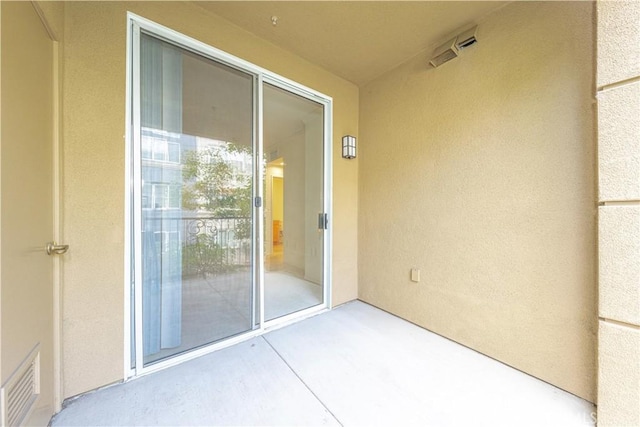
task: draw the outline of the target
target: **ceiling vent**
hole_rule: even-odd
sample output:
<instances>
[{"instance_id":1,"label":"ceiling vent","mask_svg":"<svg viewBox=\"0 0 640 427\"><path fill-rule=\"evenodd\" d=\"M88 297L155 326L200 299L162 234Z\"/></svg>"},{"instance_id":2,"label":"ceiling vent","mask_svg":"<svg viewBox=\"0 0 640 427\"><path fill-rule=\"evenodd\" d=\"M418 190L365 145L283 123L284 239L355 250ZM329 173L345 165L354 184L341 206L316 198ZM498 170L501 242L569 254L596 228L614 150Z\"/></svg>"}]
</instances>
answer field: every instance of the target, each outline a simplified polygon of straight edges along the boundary
<instances>
[{"instance_id":1,"label":"ceiling vent","mask_svg":"<svg viewBox=\"0 0 640 427\"><path fill-rule=\"evenodd\" d=\"M475 26L463 32L435 49L429 63L435 68L457 57L463 49L465 49L477 43L476 33L477 31L477 26Z\"/></svg>"},{"instance_id":2,"label":"ceiling vent","mask_svg":"<svg viewBox=\"0 0 640 427\"><path fill-rule=\"evenodd\" d=\"M432 57L430 63L434 68L439 66L457 57L458 55L458 50L456 46L456 38L453 38L437 48L434 52Z\"/></svg>"},{"instance_id":3,"label":"ceiling vent","mask_svg":"<svg viewBox=\"0 0 640 427\"><path fill-rule=\"evenodd\" d=\"M476 33L477 31L477 26L476 26L458 35L456 42L456 46L458 50L462 50L473 45L473 44L477 43Z\"/></svg>"}]
</instances>

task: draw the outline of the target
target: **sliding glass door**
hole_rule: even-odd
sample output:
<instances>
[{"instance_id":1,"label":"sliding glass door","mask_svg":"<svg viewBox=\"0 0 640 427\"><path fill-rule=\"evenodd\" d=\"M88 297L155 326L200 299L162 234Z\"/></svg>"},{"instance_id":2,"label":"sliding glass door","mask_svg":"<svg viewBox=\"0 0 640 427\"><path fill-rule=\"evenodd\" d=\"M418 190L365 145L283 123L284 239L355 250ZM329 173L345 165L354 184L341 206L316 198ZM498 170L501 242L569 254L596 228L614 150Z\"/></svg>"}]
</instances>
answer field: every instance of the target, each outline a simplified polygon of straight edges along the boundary
<instances>
[{"instance_id":1,"label":"sliding glass door","mask_svg":"<svg viewBox=\"0 0 640 427\"><path fill-rule=\"evenodd\" d=\"M128 144L130 149L129 184L131 195L128 213L131 246L129 259L131 323L131 376L161 367L260 332L271 323L329 307L328 182L330 166L330 99L243 61L143 19L130 15L130 124Z\"/></svg>"},{"instance_id":2,"label":"sliding glass door","mask_svg":"<svg viewBox=\"0 0 640 427\"><path fill-rule=\"evenodd\" d=\"M141 279L143 363L147 364L251 330L254 324L253 253L253 207L254 133L254 76L218 63L143 33L140 39L140 63L139 194Z\"/></svg>"},{"instance_id":3,"label":"sliding glass door","mask_svg":"<svg viewBox=\"0 0 640 427\"><path fill-rule=\"evenodd\" d=\"M265 183L265 225L264 229L265 257L264 291L265 320L270 320L322 304L324 299L323 279L324 215L323 179L324 127L324 106L318 103L272 84L264 84L264 148L266 160Z\"/></svg>"}]
</instances>

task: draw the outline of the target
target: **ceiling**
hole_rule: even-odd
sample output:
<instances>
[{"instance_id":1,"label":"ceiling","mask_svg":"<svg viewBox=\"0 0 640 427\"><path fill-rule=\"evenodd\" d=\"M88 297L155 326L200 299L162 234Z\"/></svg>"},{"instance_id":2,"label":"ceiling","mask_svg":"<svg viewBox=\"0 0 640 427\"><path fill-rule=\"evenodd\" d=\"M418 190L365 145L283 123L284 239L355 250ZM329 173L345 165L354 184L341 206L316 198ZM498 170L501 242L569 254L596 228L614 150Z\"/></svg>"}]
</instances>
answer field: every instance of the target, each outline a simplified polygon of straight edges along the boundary
<instances>
[{"instance_id":1,"label":"ceiling","mask_svg":"<svg viewBox=\"0 0 640 427\"><path fill-rule=\"evenodd\" d=\"M283 141L288 137L304 130L307 123L312 120L318 120L321 124L323 117L323 109L322 105L298 96L279 88L266 84L264 88L264 144L266 148Z\"/></svg>"},{"instance_id":2,"label":"ceiling","mask_svg":"<svg viewBox=\"0 0 640 427\"><path fill-rule=\"evenodd\" d=\"M258 36L298 55L360 86L365 84L418 54L424 52L426 65L428 51L447 37L456 35L456 30L467 27L508 2L502 1L198 1L197 4ZM277 16L277 26L272 23L272 16Z\"/></svg>"}]
</instances>

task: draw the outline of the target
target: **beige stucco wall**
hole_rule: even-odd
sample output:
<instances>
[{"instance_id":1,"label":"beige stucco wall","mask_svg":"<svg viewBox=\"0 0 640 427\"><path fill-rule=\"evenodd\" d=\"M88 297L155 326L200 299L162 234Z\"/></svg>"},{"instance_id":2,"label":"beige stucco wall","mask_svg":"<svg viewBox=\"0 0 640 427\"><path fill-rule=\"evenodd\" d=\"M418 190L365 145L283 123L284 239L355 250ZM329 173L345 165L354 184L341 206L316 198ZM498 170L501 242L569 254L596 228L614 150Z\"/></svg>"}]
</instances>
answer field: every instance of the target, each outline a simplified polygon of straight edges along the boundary
<instances>
[{"instance_id":1,"label":"beige stucco wall","mask_svg":"<svg viewBox=\"0 0 640 427\"><path fill-rule=\"evenodd\" d=\"M598 425L606 427L640 425L640 1L599 1L597 9L597 87L596 92L598 109L599 243L599 316L598 375Z\"/></svg>"},{"instance_id":2,"label":"beige stucco wall","mask_svg":"<svg viewBox=\"0 0 640 427\"><path fill-rule=\"evenodd\" d=\"M360 123L359 298L593 402L596 397L596 189L593 90L593 4L586 2L515 2L480 21L477 45L464 51L461 56L437 69L428 68L429 50L361 88ZM408 279L411 267L421 269L421 281L415 284Z\"/></svg>"},{"instance_id":3,"label":"beige stucco wall","mask_svg":"<svg viewBox=\"0 0 640 427\"><path fill-rule=\"evenodd\" d=\"M71 396L122 379L124 360L124 186L125 54L126 14L128 10L252 62L333 97L334 101L334 201L333 304L339 304L357 297L357 195L358 163L342 161L339 157L340 136L358 132L358 90L356 86L254 36L203 10L196 3L150 2L68 2L65 8L64 79L64 237L72 249L64 260L63 307L63 344L64 396Z\"/></svg>"}]
</instances>

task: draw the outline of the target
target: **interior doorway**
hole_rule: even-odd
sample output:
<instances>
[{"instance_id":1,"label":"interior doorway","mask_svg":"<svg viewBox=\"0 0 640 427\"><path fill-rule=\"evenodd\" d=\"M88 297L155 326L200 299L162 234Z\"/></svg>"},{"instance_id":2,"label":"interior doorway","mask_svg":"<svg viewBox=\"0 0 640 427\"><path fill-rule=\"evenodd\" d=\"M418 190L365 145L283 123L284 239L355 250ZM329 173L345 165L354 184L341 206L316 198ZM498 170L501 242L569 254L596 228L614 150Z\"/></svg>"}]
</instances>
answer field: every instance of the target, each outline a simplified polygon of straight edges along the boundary
<instances>
[{"instance_id":1,"label":"interior doorway","mask_svg":"<svg viewBox=\"0 0 640 427\"><path fill-rule=\"evenodd\" d=\"M279 250L281 253L282 247L284 228L284 218L283 214L284 210L284 177L272 176L272 199L271 203L273 215L272 227L273 239L273 244L280 247Z\"/></svg>"},{"instance_id":2,"label":"interior doorway","mask_svg":"<svg viewBox=\"0 0 640 427\"><path fill-rule=\"evenodd\" d=\"M265 267L266 271L275 271L282 270L284 266L284 234L285 230L284 217L284 162L282 157L268 163L266 168L265 187Z\"/></svg>"}]
</instances>

